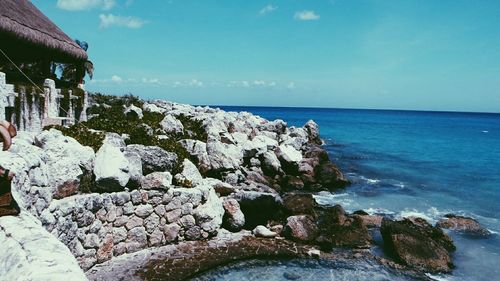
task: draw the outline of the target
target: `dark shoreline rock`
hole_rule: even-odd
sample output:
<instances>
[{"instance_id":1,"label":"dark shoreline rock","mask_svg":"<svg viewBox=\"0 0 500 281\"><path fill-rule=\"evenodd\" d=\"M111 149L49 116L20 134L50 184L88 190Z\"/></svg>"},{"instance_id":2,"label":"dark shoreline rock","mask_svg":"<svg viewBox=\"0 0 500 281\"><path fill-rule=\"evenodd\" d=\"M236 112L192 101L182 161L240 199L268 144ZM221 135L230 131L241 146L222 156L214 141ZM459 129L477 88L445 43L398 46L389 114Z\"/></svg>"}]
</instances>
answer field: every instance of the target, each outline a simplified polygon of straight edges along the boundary
<instances>
[{"instance_id":1,"label":"dark shoreline rock","mask_svg":"<svg viewBox=\"0 0 500 281\"><path fill-rule=\"evenodd\" d=\"M469 235L474 236L490 236L491 232L479 224L479 222L473 218L455 215L453 214L446 214L443 219L439 220L435 225L439 227L456 231Z\"/></svg>"},{"instance_id":2,"label":"dark shoreline rock","mask_svg":"<svg viewBox=\"0 0 500 281\"><path fill-rule=\"evenodd\" d=\"M454 266L450 254L455 248L450 237L444 233L440 228L433 227L422 219L404 219L400 221L392 221L388 219L384 219L380 230L384 241L384 247L386 252L393 257L396 261L419 270L434 272L450 272Z\"/></svg>"}]
</instances>

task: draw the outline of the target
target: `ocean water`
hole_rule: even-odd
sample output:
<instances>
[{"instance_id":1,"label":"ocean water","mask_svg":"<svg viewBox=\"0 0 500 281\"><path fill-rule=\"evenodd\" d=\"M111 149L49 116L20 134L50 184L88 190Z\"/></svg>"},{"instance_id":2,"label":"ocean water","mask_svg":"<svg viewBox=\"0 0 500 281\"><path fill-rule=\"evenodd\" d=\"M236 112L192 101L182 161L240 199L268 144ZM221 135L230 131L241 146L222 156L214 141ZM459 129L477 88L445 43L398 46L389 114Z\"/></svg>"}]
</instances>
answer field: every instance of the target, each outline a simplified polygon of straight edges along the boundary
<instances>
[{"instance_id":1,"label":"ocean water","mask_svg":"<svg viewBox=\"0 0 500 281\"><path fill-rule=\"evenodd\" d=\"M362 209L371 213L391 214L395 217L420 216L434 223L445 214L452 213L473 217L495 234L485 238L479 239L450 231L458 249L454 254L455 268L452 274L437 276L446 280L500 280L500 205L500 114L435 112L376 110L289 108L250 107L221 107L231 111L248 111L268 119L282 119L292 126L301 126L311 118L320 125L320 133L326 143L325 147L332 158L354 184L335 193L322 192L316 195L316 200L323 204L341 204L348 212Z\"/></svg>"}]
</instances>

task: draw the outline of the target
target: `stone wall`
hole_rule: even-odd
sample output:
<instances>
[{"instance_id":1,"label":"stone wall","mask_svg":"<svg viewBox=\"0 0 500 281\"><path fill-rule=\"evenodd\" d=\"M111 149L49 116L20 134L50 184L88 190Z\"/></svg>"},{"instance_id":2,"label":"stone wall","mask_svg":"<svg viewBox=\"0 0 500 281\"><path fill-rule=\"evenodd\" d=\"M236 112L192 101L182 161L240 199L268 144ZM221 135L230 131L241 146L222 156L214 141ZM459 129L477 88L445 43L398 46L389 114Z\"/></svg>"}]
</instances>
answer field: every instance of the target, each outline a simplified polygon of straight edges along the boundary
<instances>
[{"instance_id":1,"label":"stone wall","mask_svg":"<svg viewBox=\"0 0 500 281\"><path fill-rule=\"evenodd\" d=\"M44 227L67 246L78 261L81 267L86 270L113 257L151 247L161 246L179 241L203 239L215 235L221 225L224 212L222 201L216 194L212 187L208 185L202 185L195 188L174 188L159 190L138 190L105 194L97 194L79 195L53 201L48 208L43 211L40 218Z\"/></svg>"},{"instance_id":2,"label":"stone wall","mask_svg":"<svg viewBox=\"0 0 500 281\"><path fill-rule=\"evenodd\" d=\"M39 93L39 89L33 89L33 87L15 87L15 85L6 83L6 75L0 71L0 119L7 120L15 124L17 129L27 131L38 132L42 130L44 126L58 124L71 124L77 121L86 121L87 117L86 112L88 105L88 95L85 91L83 97L78 97L72 94L70 89L67 96L62 95L61 89L56 89L55 82L50 79L46 79L42 87L43 93ZM68 109L61 111L60 109L63 98L68 105ZM77 114L77 105L81 105L82 109L80 114Z\"/></svg>"}]
</instances>

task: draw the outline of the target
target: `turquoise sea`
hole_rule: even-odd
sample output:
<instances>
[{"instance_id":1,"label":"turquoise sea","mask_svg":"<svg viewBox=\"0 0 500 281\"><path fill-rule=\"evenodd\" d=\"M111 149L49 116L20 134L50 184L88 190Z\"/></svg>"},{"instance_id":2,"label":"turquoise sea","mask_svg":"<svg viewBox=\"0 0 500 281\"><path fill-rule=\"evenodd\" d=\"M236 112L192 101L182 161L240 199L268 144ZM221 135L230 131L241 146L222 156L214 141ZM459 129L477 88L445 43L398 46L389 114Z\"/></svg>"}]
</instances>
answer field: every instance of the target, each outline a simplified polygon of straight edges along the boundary
<instances>
[{"instance_id":1,"label":"turquoise sea","mask_svg":"<svg viewBox=\"0 0 500 281\"><path fill-rule=\"evenodd\" d=\"M317 194L316 199L323 204L340 204L350 211L362 209L371 213L387 214L395 217L420 216L433 223L448 212L473 217L495 234L481 239L450 232L458 249L454 255L456 267L452 274L437 277L447 280L500 280L500 194L500 114L442 112L300 108L247 107L220 107L230 111L248 111L268 119L282 119L292 126L301 126L311 118L320 125L320 132L330 156L354 184L333 194L324 192ZM357 280L355 275L351 280Z\"/></svg>"}]
</instances>

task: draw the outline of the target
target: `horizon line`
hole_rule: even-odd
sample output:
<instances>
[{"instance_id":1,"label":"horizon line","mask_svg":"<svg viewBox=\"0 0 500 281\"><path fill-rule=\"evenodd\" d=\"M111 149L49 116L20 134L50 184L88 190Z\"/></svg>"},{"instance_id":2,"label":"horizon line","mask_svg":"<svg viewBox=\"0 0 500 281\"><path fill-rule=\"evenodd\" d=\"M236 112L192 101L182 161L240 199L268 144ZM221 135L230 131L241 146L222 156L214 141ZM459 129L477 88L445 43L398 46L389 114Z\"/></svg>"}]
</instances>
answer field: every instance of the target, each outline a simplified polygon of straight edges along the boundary
<instances>
[{"instance_id":1,"label":"horizon line","mask_svg":"<svg viewBox=\"0 0 500 281\"><path fill-rule=\"evenodd\" d=\"M275 108L298 109L326 109L349 110L357 110L380 111L399 111L420 112L443 113L457 113L480 114L486 114L499 115L500 112L478 111L471 111L449 110L437 110L415 109L404 109L382 108L364 108L342 107L329 107L307 106L277 106L255 105L232 105L210 104L193 104L193 106L198 106L221 107L242 107L253 108L251 107L258 108L258 107L265 108Z\"/></svg>"}]
</instances>

